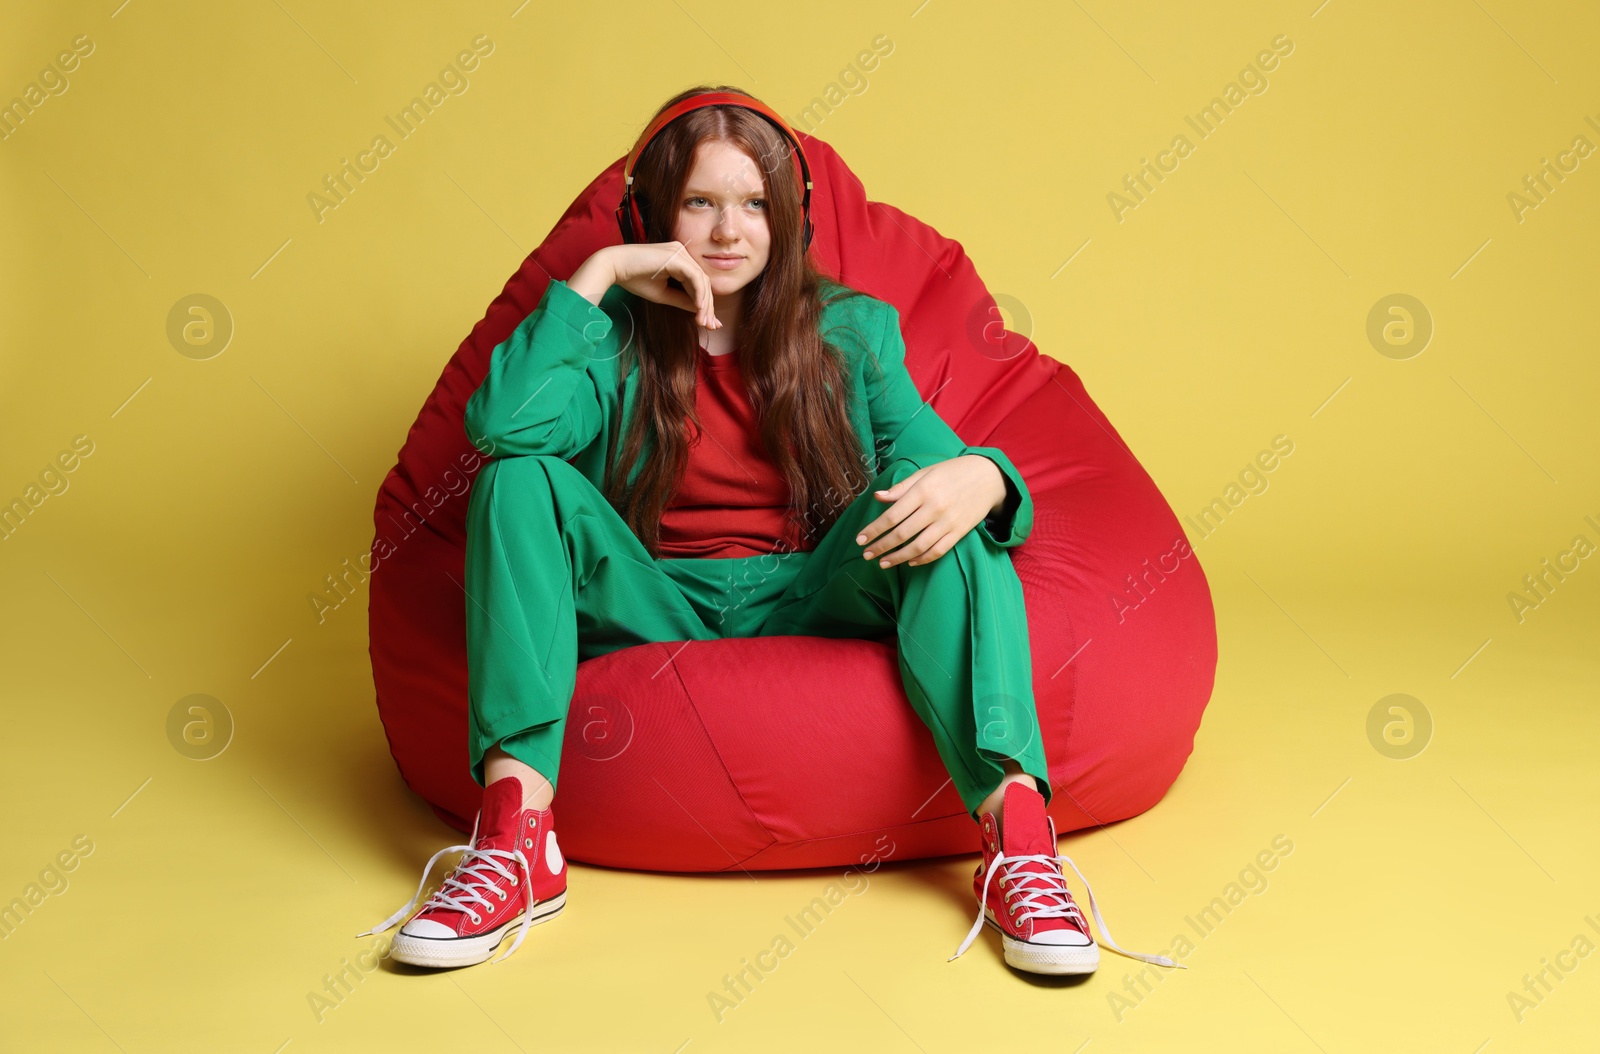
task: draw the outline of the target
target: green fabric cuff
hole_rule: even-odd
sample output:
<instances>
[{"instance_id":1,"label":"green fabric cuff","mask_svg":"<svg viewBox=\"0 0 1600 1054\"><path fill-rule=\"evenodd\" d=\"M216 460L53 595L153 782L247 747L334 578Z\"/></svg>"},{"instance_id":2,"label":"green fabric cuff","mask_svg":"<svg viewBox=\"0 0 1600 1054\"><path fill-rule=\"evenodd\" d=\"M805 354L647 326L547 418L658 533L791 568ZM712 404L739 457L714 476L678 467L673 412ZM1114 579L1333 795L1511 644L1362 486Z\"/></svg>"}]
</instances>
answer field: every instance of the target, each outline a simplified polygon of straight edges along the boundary
<instances>
[{"instance_id":1,"label":"green fabric cuff","mask_svg":"<svg viewBox=\"0 0 1600 1054\"><path fill-rule=\"evenodd\" d=\"M602 342L611 330L613 323L609 315L597 305L592 303L575 291L563 280L552 278L548 283L537 309L542 308L551 316L564 322L590 344L597 345Z\"/></svg>"},{"instance_id":2,"label":"green fabric cuff","mask_svg":"<svg viewBox=\"0 0 1600 1054\"><path fill-rule=\"evenodd\" d=\"M1001 510L984 519L977 528L991 541L1000 546L1009 548L1021 545L1031 531L1034 513L1033 500L1022 476L1005 453L998 448L977 446L969 446L964 449L963 454L975 454L987 457L999 467L1006 482L1007 496Z\"/></svg>"}]
</instances>

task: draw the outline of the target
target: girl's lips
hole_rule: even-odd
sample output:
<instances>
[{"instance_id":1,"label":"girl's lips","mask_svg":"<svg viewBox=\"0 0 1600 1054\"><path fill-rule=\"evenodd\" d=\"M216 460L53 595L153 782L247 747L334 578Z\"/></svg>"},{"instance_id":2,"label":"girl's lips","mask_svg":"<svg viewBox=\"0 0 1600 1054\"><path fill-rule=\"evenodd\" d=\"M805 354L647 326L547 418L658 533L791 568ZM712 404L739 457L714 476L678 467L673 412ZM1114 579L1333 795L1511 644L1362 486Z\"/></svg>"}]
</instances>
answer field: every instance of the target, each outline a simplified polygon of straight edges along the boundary
<instances>
[{"instance_id":1,"label":"girl's lips","mask_svg":"<svg viewBox=\"0 0 1600 1054\"><path fill-rule=\"evenodd\" d=\"M710 265L718 269L727 270L735 269L743 263L743 257L727 257L705 256L702 258Z\"/></svg>"}]
</instances>

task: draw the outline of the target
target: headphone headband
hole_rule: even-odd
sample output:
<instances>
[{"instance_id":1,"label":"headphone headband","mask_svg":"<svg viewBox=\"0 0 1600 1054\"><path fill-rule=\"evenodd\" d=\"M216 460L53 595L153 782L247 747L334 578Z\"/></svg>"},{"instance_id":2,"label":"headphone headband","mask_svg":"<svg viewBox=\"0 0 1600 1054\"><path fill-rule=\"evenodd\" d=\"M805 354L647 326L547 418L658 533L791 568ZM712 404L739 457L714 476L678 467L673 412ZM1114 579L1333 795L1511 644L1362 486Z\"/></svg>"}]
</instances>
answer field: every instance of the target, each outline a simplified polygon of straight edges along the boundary
<instances>
[{"instance_id":1,"label":"headphone headband","mask_svg":"<svg viewBox=\"0 0 1600 1054\"><path fill-rule=\"evenodd\" d=\"M798 137L778 114L759 100L739 92L703 92L680 101L658 115L641 135L627 157L623 168L624 188L623 197L615 211L624 242L631 243L643 242L646 236L643 218L633 194L633 170L644 149L663 128L677 118L695 110L710 106L735 106L752 111L771 123L789 143L802 199L803 227L803 248L809 246L813 233L810 212L812 183L809 165Z\"/></svg>"}]
</instances>

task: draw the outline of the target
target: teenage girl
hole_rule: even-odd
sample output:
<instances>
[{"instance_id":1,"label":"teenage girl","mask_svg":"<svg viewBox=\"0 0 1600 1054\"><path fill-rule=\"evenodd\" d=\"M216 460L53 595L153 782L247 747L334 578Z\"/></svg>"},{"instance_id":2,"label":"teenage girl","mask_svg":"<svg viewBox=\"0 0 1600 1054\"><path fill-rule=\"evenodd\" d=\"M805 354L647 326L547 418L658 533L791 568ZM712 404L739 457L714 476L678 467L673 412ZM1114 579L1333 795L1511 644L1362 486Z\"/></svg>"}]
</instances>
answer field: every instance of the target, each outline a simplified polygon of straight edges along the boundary
<instances>
[{"instance_id":1,"label":"teenage girl","mask_svg":"<svg viewBox=\"0 0 1600 1054\"><path fill-rule=\"evenodd\" d=\"M396 960L434 968L484 962L514 928L513 953L530 925L552 919L566 904L566 865L556 837L552 807L567 710L580 660L641 642L767 635L867 636L894 630L906 694L925 723L979 832L984 861L973 877L979 913L957 956L987 922L1000 932L1006 961L1023 970L1056 974L1093 972L1099 950L1065 882L1047 804L1051 789L1033 700L1024 597L1008 552L1032 527L1026 484L1000 449L966 446L923 400L907 373L896 309L820 275L808 254L810 176L798 138L772 109L733 87L696 86L661 107L628 158L622 244L597 250L565 281L552 278L539 305L493 353L487 376L466 407L467 436L490 458L475 480L469 506L466 574L471 770L485 794L470 842L435 853L411 902L370 932L385 930L412 910L439 855L464 852L450 875L391 941Z\"/></svg>"}]
</instances>

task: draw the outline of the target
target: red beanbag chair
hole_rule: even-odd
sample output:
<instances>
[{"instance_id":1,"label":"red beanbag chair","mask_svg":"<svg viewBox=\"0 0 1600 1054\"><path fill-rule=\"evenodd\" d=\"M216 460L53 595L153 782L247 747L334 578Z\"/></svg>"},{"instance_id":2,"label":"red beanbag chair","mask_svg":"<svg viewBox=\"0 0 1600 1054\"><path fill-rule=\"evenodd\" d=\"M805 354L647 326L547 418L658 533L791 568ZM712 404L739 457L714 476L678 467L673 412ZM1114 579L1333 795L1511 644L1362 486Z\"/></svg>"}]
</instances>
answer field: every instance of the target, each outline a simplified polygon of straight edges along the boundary
<instances>
[{"instance_id":1,"label":"red beanbag chair","mask_svg":"<svg viewBox=\"0 0 1600 1054\"><path fill-rule=\"evenodd\" d=\"M862 185L825 142L802 136L814 174L812 251L823 271L899 308L913 380L966 443L1003 448L1028 482L1036 506L1033 532L1011 555L1024 589L1032 649L1035 695L1054 793L1051 814L1061 832L1132 817L1160 801L1184 765L1213 686L1216 658L1214 614L1207 581L1170 507L1071 369L1007 330L960 244L891 206L866 200ZM568 721L556 801L564 850L573 860L609 866L691 872L831 866L977 852L976 832L900 682L893 637L860 640L791 636L638 645L582 662ZM378 494L370 585L370 651L379 713L401 775L447 824L470 830L482 793L468 773L463 568L468 491L482 460L463 432L463 407L485 375L491 352L539 302L550 275L566 278L598 248L621 241L612 212L621 194L621 157L588 186L510 280L446 366Z\"/></svg>"}]
</instances>

